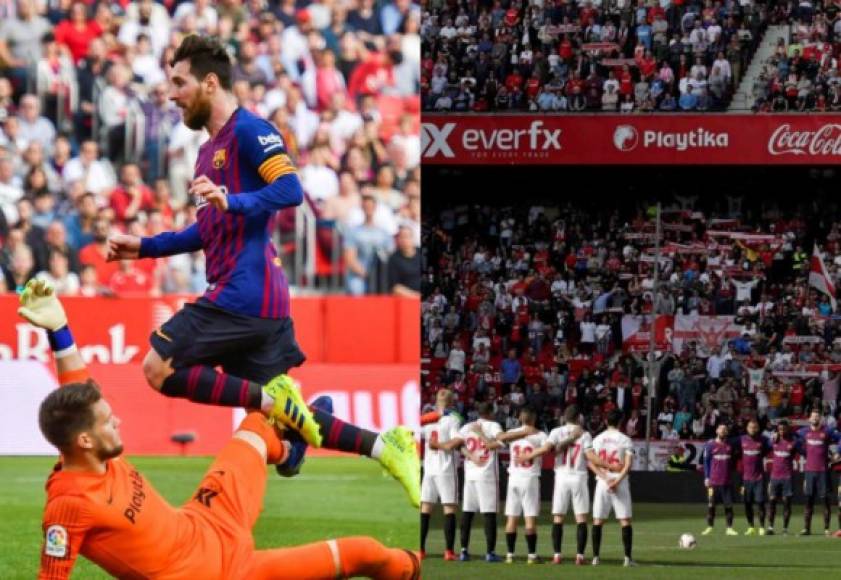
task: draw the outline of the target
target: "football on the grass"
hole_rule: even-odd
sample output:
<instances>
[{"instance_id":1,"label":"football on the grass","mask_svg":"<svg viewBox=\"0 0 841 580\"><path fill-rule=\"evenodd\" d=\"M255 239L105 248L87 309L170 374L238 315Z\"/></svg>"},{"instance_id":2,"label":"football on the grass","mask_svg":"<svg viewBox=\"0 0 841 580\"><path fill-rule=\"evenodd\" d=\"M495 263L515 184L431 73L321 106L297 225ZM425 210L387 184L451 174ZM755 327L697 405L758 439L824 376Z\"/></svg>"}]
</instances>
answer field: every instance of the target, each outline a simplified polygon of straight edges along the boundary
<instances>
[{"instance_id":1,"label":"football on the grass","mask_svg":"<svg viewBox=\"0 0 841 580\"><path fill-rule=\"evenodd\" d=\"M685 533L680 536L679 542L679 547L683 549L694 549L697 545L695 537L691 534Z\"/></svg>"}]
</instances>

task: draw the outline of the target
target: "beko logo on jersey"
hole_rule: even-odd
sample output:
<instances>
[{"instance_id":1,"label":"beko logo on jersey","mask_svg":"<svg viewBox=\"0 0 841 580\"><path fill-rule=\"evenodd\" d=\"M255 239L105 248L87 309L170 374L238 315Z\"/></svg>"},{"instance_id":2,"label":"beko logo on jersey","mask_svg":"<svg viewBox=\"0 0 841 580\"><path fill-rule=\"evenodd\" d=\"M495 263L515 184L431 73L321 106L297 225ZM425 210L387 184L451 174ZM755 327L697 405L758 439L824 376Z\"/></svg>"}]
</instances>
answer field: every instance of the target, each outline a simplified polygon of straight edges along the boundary
<instances>
[{"instance_id":1,"label":"beko logo on jersey","mask_svg":"<svg viewBox=\"0 0 841 580\"><path fill-rule=\"evenodd\" d=\"M264 147L264 151L268 151L279 147L283 147L283 141L280 135L276 134L271 134L263 136L258 136L258 140L261 146Z\"/></svg>"},{"instance_id":2,"label":"beko logo on jersey","mask_svg":"<svg viewBox=\"0 0 841 580\"><path fill-rule=\"evenodd\" d=\"M549 151L561 151L562 129L546 129L543 121L535 120L525 129L496 128L488 129L465 129L461 134L461 148L469 154L496 156L540 156L547 155ZM454 158L456 154L451 147L449 140L456 127L456 123L445 123L439 127L430 123L424 123L421 132L423 157L429 158L439 155L445 158Z\"/></svg>"}]
</instances>

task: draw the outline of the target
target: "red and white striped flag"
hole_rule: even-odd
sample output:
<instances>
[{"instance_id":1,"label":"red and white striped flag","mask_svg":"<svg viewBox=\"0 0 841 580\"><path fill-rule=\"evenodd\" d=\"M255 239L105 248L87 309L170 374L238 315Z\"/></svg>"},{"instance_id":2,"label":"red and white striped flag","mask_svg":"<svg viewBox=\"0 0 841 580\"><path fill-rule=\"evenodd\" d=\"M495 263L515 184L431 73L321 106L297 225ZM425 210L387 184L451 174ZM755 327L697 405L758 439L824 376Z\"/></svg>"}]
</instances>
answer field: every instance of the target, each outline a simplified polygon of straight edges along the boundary
<instances>
[{"instance_id":1,"label":"red and white striped flag","mask_svg":"<svg viewBox=\"0 0 841 580\"><path fill-rule=\"evenodd\" d=\"M811 261L809 279L809 285L814 288L830 297L833 312L836 311L835 287L830 278L817 246L815 244Z\"/></svg>"}]
</instances>

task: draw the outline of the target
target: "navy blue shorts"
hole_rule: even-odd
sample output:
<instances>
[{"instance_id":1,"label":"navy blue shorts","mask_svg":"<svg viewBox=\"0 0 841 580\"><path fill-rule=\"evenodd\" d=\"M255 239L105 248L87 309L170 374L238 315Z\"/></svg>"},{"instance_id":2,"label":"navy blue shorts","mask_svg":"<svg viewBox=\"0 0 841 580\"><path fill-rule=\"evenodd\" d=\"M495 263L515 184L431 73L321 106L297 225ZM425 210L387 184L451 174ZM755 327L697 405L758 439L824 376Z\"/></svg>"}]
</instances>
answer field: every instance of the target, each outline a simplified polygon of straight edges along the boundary
<instances>
[{"instance_id":1,"label":"navy blue shorts","mask_svg":"<svg viewBox=\"0 0 841 580\"><path fill-rule=\"evenodd\" d=\"M811 497L819 499L823 499L826 497L829 480L829 472L806 472L804 479L804 495L807 497Z\"/></svg>"},{"instance_id":2,"label":"navy blue shorts","mask_svg":"<svg viewBox=\"0 0 841 580\"><path fill-rule=\"evenodd\" d=\"M714 506L718 504L723 504L727 507L731 507L733 500L733 485L712 485L708 490L708 499L709 505Z\"/></svg>"},{"instance_id":3,"label":"navy blue shorts","mask_svg":"<svg viewBox=\"0 0 841 580\"><path fill-rule=\"evenodd\" d=\"M758 503L762 503L766 502L766 490L764 480L759 480L757 481L743 481L742 490L742 494L744 502Z\"/></svg>"},{"instance_id":4,"label":"navy blue shorts","mask_svg":"<svg viewBox=\"0 0 841 580\"><path fill-rule=\"evenodd\" d=\"M176 368L198 365L221 366L227 374L264 384L274 377L302 364L307 359L296 342L292 318L268 319L248 316L223 310L201 298L197 303L188 304L149 336L151 345L162 359L172 359L171 365Z\"/></svg>"},{"instance_id":5,"label":"navy blue shorts","mask_svg":"<svg viewBox=\"0 0 841 580\"><path fill-rule=\"evenodd\" d=\"M769 495L772 499L791 498L793 495L793 486L791 477L784 479L772 479L769 484Z\"/></svg>"}]
</instances>

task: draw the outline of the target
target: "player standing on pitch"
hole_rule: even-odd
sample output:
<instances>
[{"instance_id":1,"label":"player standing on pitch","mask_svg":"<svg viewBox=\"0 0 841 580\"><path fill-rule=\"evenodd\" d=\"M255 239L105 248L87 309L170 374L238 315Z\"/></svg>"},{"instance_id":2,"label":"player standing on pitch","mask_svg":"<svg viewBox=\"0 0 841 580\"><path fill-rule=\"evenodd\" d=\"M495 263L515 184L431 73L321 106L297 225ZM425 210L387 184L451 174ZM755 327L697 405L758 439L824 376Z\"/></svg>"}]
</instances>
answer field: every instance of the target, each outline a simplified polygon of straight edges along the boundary
<instances>
[{"instance_id":1,"label":"player standing on pitch","mask_svg":"<svg viewBox=\"0 0 841 580\"><path fill-rule=\"evenodd\" d=\"M456 521L457 495L457 472L454 449L464 442L459 436L459 417L454 414L446 414L453 402L453 392L447 389L440 389L436 395L436 409L438 413L436 421L426 423L421 430L424 443L424 463L423 480L421 484L420 528L421 558L425 557L425 549L431 514L434 504L439 502L443 505L444 517L445 552L443 560L452 561L457 560L454 552Z\"/></svg>"},{"instance_id":2,"label":"player standing on pitch","mask_svg":"<svg viewBox=\"0 0 841 580\"><path fill-rule=\"evenodd\" d=\"M543 462L525 458L534 451L543 446L547 439L548 435L535 427L537 415L533 409L525 407L520 410L519 420L522 426L508 431L497 436L499 442L513 441L510 445L509 479L505 503L507 552L506 563L513 563L516 543L518 519L522 515L525 521L525 535L528 549L527 564L541 563L537 553L537 520L540 509L540 478Z\"/></svg>"},{"instance_id":3,"label":"player standing on pitch","mask_svg":"<svg viewBox=\"0 0 841 580\"><path fill-rule=\"evenodd\" d=\"M749 526L744 535L752 535L757 533L754 523L754 504L758 507L759 523L758 535L765 535L766 495L766 490L764 478L764 460L771 449L770 442L760 433L759 422L755 419L751 419L747 425L747 433L739 438L739 447L741 459L742 492L746 516Z\"/></svg>"},{"instance_id":4,"label":"player standing on pitch","mask_svg":"<svg viewBox=\"0 0 841 580\"><path fill-rule=\"evenodd\" d=\"M464 464L464 484L462 520L460 529L461 535L461 552L458 558L462 561L469 561L469 544L472 522L476 512L481 512L483 516L486 541L486 550L485 561L490 562L499 562L500 558L495 553L497 538L497 516L499 496L499 477L498 448L502 445L494 440L502 431L500 424L493 420L494 414L494 405L488 401L478 404L479 419L462 427L459 433L464 442L463 452L467 455ZM486 443L490 439L491 444Z\"/></svg>"},{"instance_id":5,"label":"player standing on pitch","mask_svg":"<svg viewBox=\"0 0 841 580\"><path fill-rule=\"evenodd\" d=\"M733 509L732 505L733 497L732 473L735 451L735 444L728 440L729 428L726 424L720 423L716 429L716 437L708 442L704 448L704 484L707 490L708 498L707 527L701 535L709 535L713 530L717 503L723 503L726 517L726 535L732 536L739 535L733 528Z\"/></svg>"},{"instance_id":6,"label":"player standing on pitch","mask_svg":"<svg viewBox=\"0 0 841 580\"><path fill-rule=\"evenodd\" d=\"M286 373L306 360L294 336L288 284L270 236L275 211L301 204L304 192L277 128L238 105L231 91L232 62L224 46L215 38L194 35L185 38L170 61L170 99L182 110L184 123L193 130L207 129L210 139L200 147L190 191L198 207L196 223L179 232L167 232L151 237L116 235L109 240L109 260L155 258L205 250L208 291L194 303L188 304L151 335L151 347L142 365L148 384L168 397L186 398L201 403L261 410L290 426L298 424L306 442L295 437L290 465L277 470L282 475L295 475L308 444L374 457L406 488L413 505L419 506L420 466L411 432L402 426L380 435L343 422L324 410L308 409Z\"/></svg>"},{"instance_id":7,"label":"player standing on pitch","mask_svg":"<svg viewBox=\"0 0 841 580\"><path fill-rule=\"evenodd\" d=\"M769 525L767 533L773 536L777 502L783 500L783 534L788 534L788 528L791 515L791 509L793 493L793 464L795 453L799 452L799 444L790 432L788 420L782 419L777 425L777 432L774 437L772 449L772 463L769 487Z\"/></svg>"},{"instance_id":8,"label":"player standing on pitch","mask_svg":"<svg viewBox=\"0 0 841 580\"><path fill-rule=\"evenodd\" d=\"M633 463L633 441L618 429L623 416L621 411L614 409L608 413L606 430L593 439L593 450L601 461L611 466L610 472L592 463L587 464L599 477L594 491L592 536L593 554L592 566L599 565L603 523L609 516L612 509L621 527L621 535L624 551L624 567L637 566L632 557L633 536L632 519L632 501L628 477Z\"/></svg>"},{"instance_id":9,"label":"player standing on pitch","mask_svg":"<svg viewBox=\"0 0 841 580\"><path fill-rule=\"evenodd\" d=\"M824 504L824 519L825 535L830 535L831 506L828 490L829 484L829 475L828 466L830 447L833 447L833 454L837 456L835 446L841 438L841 433L835 429L828 429L823 424L823 419L820 412L816 410L810 414L809 427L803 427L797 434L800 444L804 451L806 459L804 479L804 494L806 498L806 504L804 510L804 528L799 535L811 535L811 522L816 499L822 500Z\"/></svg>"}]
</instances>

